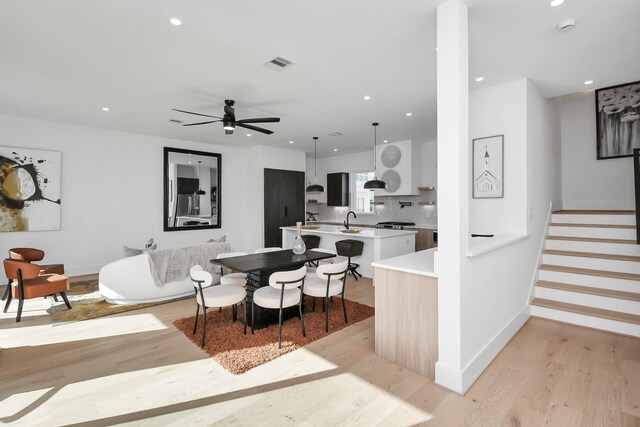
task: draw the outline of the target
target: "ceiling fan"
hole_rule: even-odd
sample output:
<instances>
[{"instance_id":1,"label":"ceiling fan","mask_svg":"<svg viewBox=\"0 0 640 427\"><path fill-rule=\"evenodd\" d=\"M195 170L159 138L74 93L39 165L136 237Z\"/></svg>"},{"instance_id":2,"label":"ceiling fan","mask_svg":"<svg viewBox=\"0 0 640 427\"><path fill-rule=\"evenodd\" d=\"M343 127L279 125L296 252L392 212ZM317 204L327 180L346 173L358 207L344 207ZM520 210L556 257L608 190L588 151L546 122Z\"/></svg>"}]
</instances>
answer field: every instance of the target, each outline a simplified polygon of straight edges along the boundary
<instances>
[{"instance_id":1,"label":"ceiling fan","mask_svg":"<svg viewBox=\"0 0 640 427\"><path fill-rule=\"evenodd\" d=\"M218 119L218 120L184 124L182 126L195 126L209 124L218 122L222 122L224 130L227 135L233 134L236 126L263 133L269 135L273 133L273 131L263 128L251 125L251 123L270 123L279 122L280 118L275 117L265 118L253 118L236 120L234 108L235 100L225 100L224 115L221 117L198 113L177 109L171 109L174 111L190 114Z\"/></svg>"}]
</instances>

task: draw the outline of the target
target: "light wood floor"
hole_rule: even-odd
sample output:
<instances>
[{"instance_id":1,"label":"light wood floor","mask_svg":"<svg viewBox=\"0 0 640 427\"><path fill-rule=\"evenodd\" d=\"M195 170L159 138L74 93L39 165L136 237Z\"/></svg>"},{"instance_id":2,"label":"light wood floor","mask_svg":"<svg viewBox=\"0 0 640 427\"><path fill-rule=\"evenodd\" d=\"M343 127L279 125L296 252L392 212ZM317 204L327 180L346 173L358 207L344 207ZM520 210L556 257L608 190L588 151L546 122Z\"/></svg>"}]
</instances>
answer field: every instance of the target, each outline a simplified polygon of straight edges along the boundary
<instances>
[{"instance_id":1,"label":"light wood floor","mask_svg":"<svg viewBox=\"0 0 640 427\"><path fill-rule=\"evenodd\" d=\"M46 314L47 302L41 299L26 302L22 323L16 325L13 318L17 304L0 320L0 423L35 426L68 425L140 425L187 426L198 425L269 426L274 425L333 426L337 425L388 426L428 425L433 426L640 426L640 340L531 318L464 397L448 391L423 377L373 355L373 317L239 376L230 375L172 326L174 319L194 314L194 301L186 300L103 318L52 327ZM372 305L373 293L369 279L349 284L349 298Z\"/></svg>"}]
</instances>

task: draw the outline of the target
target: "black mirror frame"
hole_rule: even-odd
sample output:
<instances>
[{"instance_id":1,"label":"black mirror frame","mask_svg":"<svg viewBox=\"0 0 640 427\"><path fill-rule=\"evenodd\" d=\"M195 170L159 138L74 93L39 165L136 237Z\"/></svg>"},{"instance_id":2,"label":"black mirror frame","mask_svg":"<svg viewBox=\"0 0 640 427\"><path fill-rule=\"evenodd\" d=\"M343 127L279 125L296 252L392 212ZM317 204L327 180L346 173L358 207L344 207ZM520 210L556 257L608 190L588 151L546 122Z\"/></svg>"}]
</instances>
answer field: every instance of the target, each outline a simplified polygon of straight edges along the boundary
<instances>
[{"instance_id":1,"label":"black mirror frame","mask_svg":"<svg viewBox=\"0 0 640 427\"><path fill-rule=\"evenodd\" d=\"M221 189L222 185L221 178L222 156L218 153L207 152L178 148L164 147L164 159L163 172L164 180L163 188L164 192L163 197L163 231L184 231L206 229L212 229L221 228L222 207L221 202ZM169 191L169 172L168 168L169 162L169 153L177 153L197 155L217 158L218 165L217 172L218 185L216 199L217 197L217 214L218 220L216 225L198 225L182 227L172 227L167 224L169 200L168 201Z\"/></svg>"}]
</instances>

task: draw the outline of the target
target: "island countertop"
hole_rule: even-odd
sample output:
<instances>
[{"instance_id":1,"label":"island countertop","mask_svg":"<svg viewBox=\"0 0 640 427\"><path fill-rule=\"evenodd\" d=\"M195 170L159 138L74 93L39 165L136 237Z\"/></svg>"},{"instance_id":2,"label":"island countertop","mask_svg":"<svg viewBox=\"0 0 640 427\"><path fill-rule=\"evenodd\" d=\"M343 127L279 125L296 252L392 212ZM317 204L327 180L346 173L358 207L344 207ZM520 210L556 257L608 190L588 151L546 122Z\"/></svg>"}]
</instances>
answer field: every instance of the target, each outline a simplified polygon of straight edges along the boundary
<instances>
[{"instance_id":1,"label":"island countertop","mask_svg":"<svg viewBox=\"0 0 640 427\"><path fill-rule=\"evenodd\" d=\"M318 228L308 229L303 228L301 232L314 233L329 234L342 236L346 238L366 238L381 239L390 238L408 235L414 235L418 232L414 230L401 230L385 229L369 228L349 227L353 229L361 230L357 233L345 233L339 230L344 230L344 226L330 225L317 225ZM287 227L279 227L283 230L295 231L297 230L295 226L291 226Z\"/></svg>"},{"instance_id":2,"label":"island countertop","mask_svg":"<svg viewBox=\"0 0 640 427\"><path fill-rule=\"evenodd\" d=\"M398 256L373 262L371 266L378 268L383 268L396 271L415 274L423 276L437 277L437 274L435 270L435 261L434 259L437 248L429 249Z\"/></svg>"}]
</instances>

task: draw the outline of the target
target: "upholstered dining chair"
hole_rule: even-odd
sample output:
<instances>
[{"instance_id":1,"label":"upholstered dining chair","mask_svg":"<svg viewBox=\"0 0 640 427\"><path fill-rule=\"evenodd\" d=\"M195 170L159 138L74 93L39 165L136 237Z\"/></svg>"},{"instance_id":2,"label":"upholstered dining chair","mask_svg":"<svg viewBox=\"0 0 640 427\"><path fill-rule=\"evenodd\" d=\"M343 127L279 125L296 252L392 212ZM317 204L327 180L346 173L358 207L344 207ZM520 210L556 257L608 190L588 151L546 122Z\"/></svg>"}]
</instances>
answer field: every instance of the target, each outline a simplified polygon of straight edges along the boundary
<instances>
[{"instance_id":1,"label":"upholstered dining chair","mask_svg":"<svg viewBox=\"0 0 640 427\"><path fill-rule=\"evenodd\" d=\"M222 275L220 279L220 285L231 285L246 286L246 273L230 273L224 274L224 271L222 267L220 267ZM238 256L243 256L249 254L246 252L229 252L227 253L222 253L218 254L216 258L220 259Z\"/></svg>"},{"instance_id":2,"label":"upholstered dining chair","mask_svg":"<svg viewBox=\"0 0 640 427\"><path fill-rule=\"evenodd\" d=\"M233 321L237 321L237 304L246 300L246 291L244 287L233 285L225 285L211 286L213 279L212 274L204 270L201 266L197 265L190 268L190 273L191 279L194 286L197 305L193 333L196 333L199 311L201 306L203 309L203 319L201 348L205 346L206 324L206 310L209 308L232 306L233 314ZM245 302L244 319L244 334L246 334L246 304Z\"/></svg>"},{"instance_id":3,"label":"upholstered dining chair","mask_svg":"<svg viewBox=\"0 0 640 427\"><path fill-rule=\"evenodd\" d=\"M256 249L254 253L256 254L272 252L278 251L282 251L284 249L281 247L267 247L263 248L260 248Z\"/></svg>"},{"instance_id":4,"label":"upholstered dining chair","mask_svg":"<svg viewBox=\"0 0 640 427\"><path fill-rule=\"evenodd\" d=\"M314 298L314 310L315 308L315 298L319 297L323 298L325 317L325 329L328 333L329 325L328 319L329 313L329 298L333 296L341 295L345 322L348 323L344 295L346 279L346 275L348 271L348 261L332 264L322 264L318 266L314 274L309 274L306 279L303 293Z\"/></svg>"},{"instance_id":5,"label":"upholstered dining chair","mask_svg":"<svg viewBox=\"0 0 640 427\"><path fill-rule=\"evenodd\" d=\"M282 332L283 308L299 305L299 315L301 320L302 334L306 337L302 304L303 300L302 295L306 274L306 267L304 266L299 269L290 271L273 272L269 278L269 286L262 287L254 291L251 308L252 312L252 334L254 333L255 305L263 308L279 310L279 325L278 348L281 349Z\"/></svg>"},{"instance_id":6,"label":"upholstered dining chair","mask_svg":"<svg viewBox=\"0 0 640 427\"><path fill-rule=\"evenodd\" d=\"M332 258L323 259L318 261L313 261L309 263L308 270L307 273L315 273L316 268L321 264L331 264L335 262L336 258L334 257ZM315 248L312 251L325 253L335 255L335 251L329 249Z\"/></svg>"},{"instance_id":7,"label":"upholstered dining chair","mask_svg":"<svg viewBox=\"0 0 640 427\"><path fill-rule=\"evenodd\" d=\"M9 259L26 262L29 263L41 261L45 256L45 252L39 249L33 248L13 248L9 250ZM65 275L64 264L51 264L45 265L39 264L41 269L41 274L56 274ZM10 278L1 300L6 300L9 295L11 286L11 279Z\"/></svg>"},{"instance_id":8,"label":"upholstered dining chair","mask_svg":"<svg viewBox=\"0 0 640 427\"><path fill-rule=\"evenodd\" d=\"M18 309L16 318L16 322L20 323L24 300L34 298L58 294L60 295L69 309L72 308L66 296L65 292L69 290L69 286L67 277L57 274L41 274L42 269L39 265L11 259L5 259L3 263L5 274L10 281L10 292L7 297L7 301L3 312L6 313L13 298L18 298Z\"/></svg>"}]
</instances>

